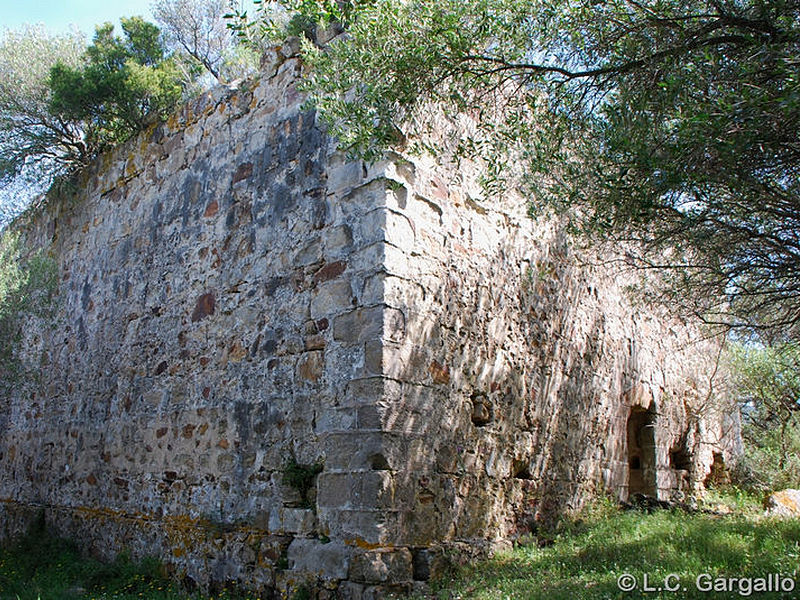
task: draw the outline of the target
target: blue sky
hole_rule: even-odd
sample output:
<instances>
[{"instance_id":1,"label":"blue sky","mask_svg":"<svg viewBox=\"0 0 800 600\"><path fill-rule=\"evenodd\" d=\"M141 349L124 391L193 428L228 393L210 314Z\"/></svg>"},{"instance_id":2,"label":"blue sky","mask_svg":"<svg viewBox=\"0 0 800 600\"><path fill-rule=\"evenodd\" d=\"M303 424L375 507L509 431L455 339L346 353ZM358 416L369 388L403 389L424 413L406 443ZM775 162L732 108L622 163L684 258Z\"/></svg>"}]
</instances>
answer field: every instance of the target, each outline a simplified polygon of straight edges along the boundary
<instances>
[{"instance_id":1,"label":"blue sky","mask_svg":"<svg viewBox=\"0 0 800 600\"><path fill-rule=\"evenodd\" d=\"M95 25L108 21L112 22L120 33L118 17L140 15L149 20L153 20L149 7L153 0L0 0L0 36L5 28L15 29L26 23L33 24L41 23L53 33L69 31L71 24L76 26L86 35L87 43L91 41ZM37 188L29 188L25 182L18 181L0 190L0 230L15 215L28 204L32 196L43 191Z\"/></svg>"},{"instance_id":2,"label":"blue sky","mask_svg":"<svg viewBox=\"0 0 800 600\"><path fill-rule=\"evenodd\" d=\"M42 23L53 32L67 31L73 23L91 39L96 25L110 20L119 31L118 20L120 16L139 15L153 21L149 6L153 0L0 0L0 28L16 28L25 23Z\"/></svg>"}]
</instances>

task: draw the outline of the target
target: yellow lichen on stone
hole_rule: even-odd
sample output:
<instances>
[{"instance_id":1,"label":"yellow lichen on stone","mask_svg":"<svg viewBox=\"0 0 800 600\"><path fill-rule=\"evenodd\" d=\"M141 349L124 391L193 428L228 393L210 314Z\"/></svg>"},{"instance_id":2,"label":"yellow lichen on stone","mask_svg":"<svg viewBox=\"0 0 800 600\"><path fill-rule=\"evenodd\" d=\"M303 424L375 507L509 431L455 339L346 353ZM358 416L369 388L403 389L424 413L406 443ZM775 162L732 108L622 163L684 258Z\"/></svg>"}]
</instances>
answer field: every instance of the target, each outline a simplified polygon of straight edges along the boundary
<instances>
[{"instance_id":1,"label":"yellow lichen on stone","mask_svg":"<svg viewBox=\"0 0 800 600\"><path fill-rule=\"evenodd\" d=\"M351 539L346 539L344 544L351 546L355 546L361 549L367 550L371 550L392 548L395 546L379 543L371 543L361 538L353 538Z\"/></svg>"},{"instance_id":2,"label":"yellow lichen on stone","mask_svg":"<svg viewBox=\"0 0 800 600\"><path fill-rule=\"evenodd\" d=\"M172 131L174 131L178 129L180 125L180 120L178 112L173 112L168 118L166 122L167 127Z\"/></svg>"},{"instance_id":3,"label":"yellow lichen on stone","mask_svg":"<svg viewBox=\"0 0 800 600\"><path fill-rule=\"evenodd\" d=\"M792 490L784 490L773 493L772 497L777 505L781 506L786 511L796 515L800 515L800 502L798 502L798 495L796 491Z\"/></svg>"}]
</instances>

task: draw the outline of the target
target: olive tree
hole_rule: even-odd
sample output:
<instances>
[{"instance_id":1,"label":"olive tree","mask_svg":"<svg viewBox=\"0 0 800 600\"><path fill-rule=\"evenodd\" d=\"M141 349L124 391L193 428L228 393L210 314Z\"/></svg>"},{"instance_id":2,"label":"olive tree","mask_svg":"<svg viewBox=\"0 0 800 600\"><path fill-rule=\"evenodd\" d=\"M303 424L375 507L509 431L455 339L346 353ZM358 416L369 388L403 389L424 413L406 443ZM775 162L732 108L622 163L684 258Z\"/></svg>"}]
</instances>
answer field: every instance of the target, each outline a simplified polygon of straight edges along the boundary
<instances>
[{"instance_id":1,"label":"olive tree","mask_svg":"<svg viewBox=\"0 0 800 600\"><path fill-rule=\"evenodd\" d=\"M18 233L4 231L0 236L0 390L4 391L17 385L23 373L23 367L16 354L17 349L31 318L51 318L58 280L57 265L53 260L41 253L25 253Z\"/></svg>"},{"instance_id":2,"label":"olive tree","mask_svg":"<svg viewBox=\"0 0 800 600\"><path fill-rule=\"evenodd\" d=\"M0 204L0 227L30 201L33 195L46 191L57 176L71 174L85 166L105 149L132 136L153 120L166 116L181 98L185 84L175 61L163 45L159 28L137 17L121 19L123 36L116 35L110 23L98 26L91 45L87 46L82 36L76 33L54 35L39 27L26 26L16 31L6 30L0 39Z\"/></svg>"},{"instance_id":3,"label":"olive tree","mask_svg":"<svg viewBox=\"0 0 800 600\"><path fill-rule=\"evenodd\" d=\"M51 110L52 93L49 85L50 71L57 63L74 68L80 64L85 47L85 41L81 34L75 32L57 35L48 33L43 27L25 26L18 30L5 30L0 38L0 183L6 184L25 170L30 174L46 180L60 166L83 160L88 152L83 139L84 128L81 124Z\"/></svg>"},{"instance_id":4,"label":"olive tree","mask_svg":"<svg viewBox=\"0 0 800 600\"><path fill-rule=\"evenodd\" d=\"M182 79L175 63L163 45L159 27L138 17L121 18L122 36L116 35L112 24L108 23L98 26L92 43L86 50L84 58L78 67L59 62L50 69L50 111L64 120L82 125L83 142L89 147L91 157L106 147L123 141L142 129L150 120L166 116L182 97Z\"/></svg>"}]
</instances>

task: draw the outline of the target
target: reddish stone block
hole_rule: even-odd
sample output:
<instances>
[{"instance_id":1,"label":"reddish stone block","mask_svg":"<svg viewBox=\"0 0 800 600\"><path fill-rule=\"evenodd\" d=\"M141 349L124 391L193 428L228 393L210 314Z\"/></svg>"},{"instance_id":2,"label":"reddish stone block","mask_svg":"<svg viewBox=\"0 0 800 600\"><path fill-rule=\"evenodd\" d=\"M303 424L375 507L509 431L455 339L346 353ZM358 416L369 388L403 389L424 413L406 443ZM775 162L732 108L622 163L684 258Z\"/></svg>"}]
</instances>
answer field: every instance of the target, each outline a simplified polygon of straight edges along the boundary
<instances>
[{"instance_id":1,"label":"reddish stone block","mask_svg":"<svg viewBox=\"0 0 800 600\"><path fill-rule=\"evenodd\" d=\"M197 322L215 313L215 296L211 293L207 293L199 297L191 317L191 322Z\"/></svg>"}]
</instances>

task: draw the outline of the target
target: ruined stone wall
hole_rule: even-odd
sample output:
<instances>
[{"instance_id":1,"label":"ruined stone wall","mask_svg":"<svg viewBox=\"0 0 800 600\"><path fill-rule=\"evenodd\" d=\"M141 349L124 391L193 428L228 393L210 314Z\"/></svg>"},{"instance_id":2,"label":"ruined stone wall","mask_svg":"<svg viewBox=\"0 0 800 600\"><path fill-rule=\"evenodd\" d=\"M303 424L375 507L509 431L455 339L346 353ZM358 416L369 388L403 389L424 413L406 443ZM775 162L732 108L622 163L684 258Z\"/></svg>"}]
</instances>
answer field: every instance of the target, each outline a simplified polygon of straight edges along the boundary
<instances>
[{"instance_id":1,"label":"ruined stone wall","mask_svg":"<svg viewBox=\"0 0 800 600\"><path fill-rule=\"evenodd\" d=\"M706 339L697 325L677 319L665 310L638 302L629 289L638 275L620 269L611 256L575 251L558 222L531 222L522 198L487 198L476 181L478 173L462 161L458 168L419 158L392 164L387 206L389 223L384 280L386 305L401 313L405 328L403 339L384 341L381 372L386 378L386 391L379 410L387 444L398 526L386 539L421 547L443 540L507 539L530 531L541 521L580 507L599 493L625 500L633 491L676 501L701 491L714 459L730 461L738 435L738 424L724 398L718 340ZM644 485L632 486L630 435L652 437L650 446L641 450ZM639 411L648 418L633 433L630 418Z\"/></svg>"},{"instance_id":2,"label":"ruined stone wall","mask_svg":"<svg viewBox=\"0 0 800 600\"><path fill-rule=\"evenodd\" d=\"M714 344L694 343L695 328L629 302L614 272L583 264L556 226L529 220L519 199L485 199L466 173L428 158L392 155L376 166L346 161L302 105L296 86L300 62L278 55L261 81L234 91L209 93L188 104L181 113L97 162L73 199L52 203L22 227L28 247L43 249L58 261L60 281L53 324L30 318L17 356L41 377L21 383L0 404L0 535L13 535L41 508L50 526L108 557L127 547L135 556L158 554L177 576L205 585L230 581L287 595L306 582L352 598L411 588L435 569L437 552L446 545L502 540L529 529L537 519L578 507L594 492L627 496L631 468L627 427L633 406L646 410L654 460L645 470L662 497L701 484L715 453L728 453L723 419L708 407ZM288 464L322 468L305 495L284 480Z\"/></svg>"},{"instance_id":3,"label":"ruined stone wall","mask_svg":"<svg viewBox=\"0 0 800 600\"><path fill-rule=\"evenodd\" d=\"M46 249L59 263L60 280L56 326L28 327L27 367L41 369L41 385L20 386L18 394L2 400L0 496L9 507L46 507L50 521L63 533L86 539L95 551L110 555L128 546L137 555L157 553L198 582L237 580L270 587L278 567L306 553L291 546L294 536L363 528L359 512L329 508L316 519L313 492L307 501L282 480L287 463L335 465L349 461L352 449L337 439L334 405L372 400L356 382L365 360L363 345L349 343L352 336L378 336L382 325L381 290L373 282L382 260L376 198L371 189L354 189L368 174L362 164L344 164L310 114L302 112L295 86L300 64L291 58L250 89L203 95L168 122L102 159L86 178L76 199L51 205L28 226L27 244ZM347 553L340 535L323 550L332 557L327 576L347 578ZM358 426L353 424L347 442L358 444Z\"/></svg>"}]
</instances>

